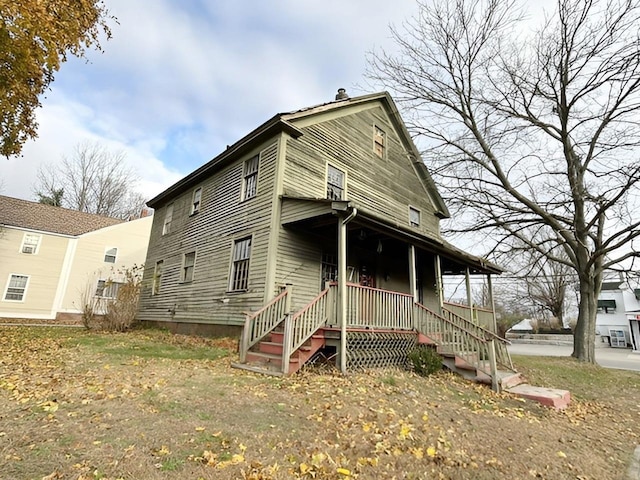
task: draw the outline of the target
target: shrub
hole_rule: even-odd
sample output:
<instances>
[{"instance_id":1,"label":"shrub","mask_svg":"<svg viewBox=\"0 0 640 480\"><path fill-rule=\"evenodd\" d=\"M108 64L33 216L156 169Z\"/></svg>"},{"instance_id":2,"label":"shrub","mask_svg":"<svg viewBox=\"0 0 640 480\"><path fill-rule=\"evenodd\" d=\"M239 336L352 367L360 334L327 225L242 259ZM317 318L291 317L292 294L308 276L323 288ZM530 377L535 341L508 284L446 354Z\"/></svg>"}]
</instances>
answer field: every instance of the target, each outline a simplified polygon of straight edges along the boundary
<instances>
[{"instance_id":1,"label":"shrub","mask_svg":"<svg viewBox=\"0 0 640 480\"><path fill-rule=\"evenodd\" d=\"M442 359L438 353L433 348L426 346L419 346L409 353L408 357L410 368L419 375L424 376L428 376L442 369Z\"/></svg>"},{"instance_id":2,"label":"shrub","mask_svg":"<svg viewBox=\"0 0 640 480\"><path fill-rule=\"evenodd\" d=\"M108 301L106 311L104 318L104 329L111 331L117 331L122 332L127 330L133 325L137 311L140 293L142 277L142 267L135 265L131 268L126 269L120 273L124 278L124 282L120 283L115 299Z\"/></svg>"}]
</instances>

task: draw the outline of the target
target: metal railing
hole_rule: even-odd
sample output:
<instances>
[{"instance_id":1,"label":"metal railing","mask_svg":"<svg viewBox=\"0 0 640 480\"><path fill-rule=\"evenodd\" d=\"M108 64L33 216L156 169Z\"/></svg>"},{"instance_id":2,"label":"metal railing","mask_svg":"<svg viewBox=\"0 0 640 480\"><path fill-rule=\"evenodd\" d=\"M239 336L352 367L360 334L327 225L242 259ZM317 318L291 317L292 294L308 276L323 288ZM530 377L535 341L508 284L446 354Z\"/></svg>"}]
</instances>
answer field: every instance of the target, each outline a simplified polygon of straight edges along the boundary
<instances>
[{"instance_id":1,"label":"metal railing","mask_svg":"<svg viewBox=\"0 0 640 480\"><path fill-rule=\"evenodd\" d=\"M245 362L247 353L250 347L262 339L284 320L290 309L290 302L291 298L289 289L285 289L277 296L266 305L256 312L246 316L245 323L240 344L240 362Z\"/></svg>"}]
</instances>

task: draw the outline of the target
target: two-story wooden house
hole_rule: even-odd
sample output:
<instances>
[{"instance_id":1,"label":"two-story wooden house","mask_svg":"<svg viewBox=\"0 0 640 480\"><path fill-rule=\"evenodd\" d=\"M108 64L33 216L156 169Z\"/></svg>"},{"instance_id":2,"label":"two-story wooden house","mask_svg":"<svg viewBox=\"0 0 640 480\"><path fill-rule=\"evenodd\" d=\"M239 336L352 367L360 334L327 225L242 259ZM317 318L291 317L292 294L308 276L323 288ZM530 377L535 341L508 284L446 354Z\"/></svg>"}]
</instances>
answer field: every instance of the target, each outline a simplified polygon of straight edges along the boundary
<instances>
[{"instance_id":1,"label":"two-story wooden house","mask_svg":"<svg viewBox=\"0 0 640 480\"><path fill-rule=\"evenodd\" d=\"M494 323L492 313L481 309L454 312L443 307L442 274L487 275L501 271L496 267L447 243L440 237L439 222L450 215L389 94L381 93L349 98L341 88L335 101L293 112L277 114L211 160L147 203L156 211L145 268L139 319L184 332L227 333L244 329L241 361L258 361L261 354L248 349L262 349L262 360L280 365L285 372L297 368L288 362L304 344L307 351L313 336L321 349L333 344L343 367L389 362L389 337L398 344L398 360L416 343L416 331L428 332L428 322L440 325L430 341L450 327L469 331L468 341L485 341ZM386 353L370 354L385 342ZM285 346L278 344L278 335L284 336ZM507 354L499 347L499 356Z\"/></svg>"}]
</instances>

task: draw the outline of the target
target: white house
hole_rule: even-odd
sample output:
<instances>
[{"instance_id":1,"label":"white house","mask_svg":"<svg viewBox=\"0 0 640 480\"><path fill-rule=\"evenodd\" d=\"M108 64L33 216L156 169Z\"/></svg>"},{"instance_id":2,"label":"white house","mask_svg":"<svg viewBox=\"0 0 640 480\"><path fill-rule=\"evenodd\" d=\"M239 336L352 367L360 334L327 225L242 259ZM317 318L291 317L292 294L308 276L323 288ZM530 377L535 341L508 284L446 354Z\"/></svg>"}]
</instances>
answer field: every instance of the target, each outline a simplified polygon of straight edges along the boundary
<instances>
[{"instance_id":1,"label":"white house","mask_svg":"<svg viewBox=\"0 0 640 480\"><path fill-rule=\"evenodd\" d=\"M596 321L597 333L602 336L604 340L608 340L613 347L631 347L637 351L640 343L640 331L638 326L640 315L640 289L633 289L620 279L616 281L604 281L598 301L598 309Z\"/></svg>"},{"instance_id":2,"label":"white house","mask_svg":"<svg viewBox=\"0 0 640 480\"><path fill-rule=\"evenodd\" d=\"M105 280L117 278L118 271L144 263L152 222L151 216L125 222L121 220L4 196L0 196L0 318L13 319L17 318L47 320L77 319L82 310L82 295L114 297L117 286Z\"/></svg>"}]
</instances>

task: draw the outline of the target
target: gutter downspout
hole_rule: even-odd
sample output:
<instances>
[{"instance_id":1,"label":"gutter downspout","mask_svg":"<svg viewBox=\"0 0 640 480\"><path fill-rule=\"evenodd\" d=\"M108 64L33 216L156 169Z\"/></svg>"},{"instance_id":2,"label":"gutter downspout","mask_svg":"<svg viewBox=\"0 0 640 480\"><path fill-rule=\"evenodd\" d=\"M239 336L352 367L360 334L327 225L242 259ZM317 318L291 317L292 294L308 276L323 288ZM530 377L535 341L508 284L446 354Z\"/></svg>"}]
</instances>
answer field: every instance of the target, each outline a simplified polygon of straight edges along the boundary
<instances>
[{"instance_id":1,"label":"gutter downspout","mask_svg":"<svg viewBox=\"0 0 640 480\"><path fill-rule=\"evenodd\" d=\"M346 374L346 335L347 309L346 280L347 270L346 266L347 244L347 224L353 220L357 214L357 208L353 207L350 214L345 219L339 219L338 230L338 312L341 329L340 352L340 368L342 374Z\"/></svg>"}]
</instances>

